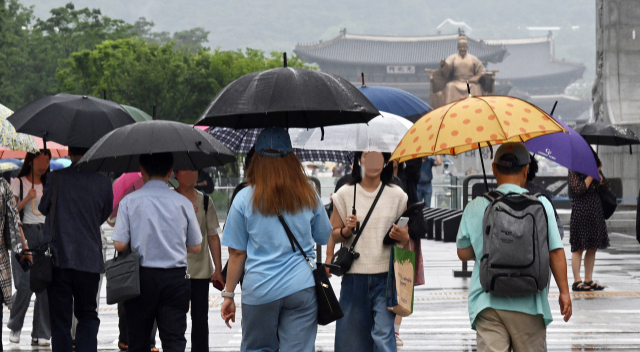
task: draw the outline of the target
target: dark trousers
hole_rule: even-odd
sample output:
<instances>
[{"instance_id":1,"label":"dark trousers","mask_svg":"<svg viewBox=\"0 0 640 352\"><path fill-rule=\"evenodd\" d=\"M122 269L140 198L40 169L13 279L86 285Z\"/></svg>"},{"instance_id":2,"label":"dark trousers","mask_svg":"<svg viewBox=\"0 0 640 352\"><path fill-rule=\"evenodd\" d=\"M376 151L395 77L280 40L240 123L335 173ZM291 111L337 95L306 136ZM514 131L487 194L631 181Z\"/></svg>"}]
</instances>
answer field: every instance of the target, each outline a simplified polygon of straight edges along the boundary
<instances>
[{"instance_id":1,"label":"dark trousers","mask_svg":"<svg viewBox=\"0 0 640 352\"><path fill-rule=\"evenodd\" d=\"M73 314L78 320L75 343L77 352L97 352L97 336L100 324L98 316L96 296L99 288L100 274L80 271L72 269L65 269L54 267L52 274L52 282L47 291L48 295L51 324L51 346L53 352L72 352L72 340L71 331Z\"/></svg>"},{"instance_id":2,"label":"dark trousers","mask_svg":"<svg viewBox=\"0 0 640 352\"><path fill-rule=\"evenodd\" d=\"M119 335L118 340L128 346L128 337L126 321L126 314L123 302L117 304L118 316L118 321ZM150 347L155 349L156 345L156 340L157 326L154 322L154 324L150 338Z\"/></svg>"},{"instance_id":3,"label":"dark trousers","mask_svg":"<svg viewBox=\"0 0 640 352\"><path fill-rule=\"evenodd\" d=\"M191 334L192 352L209 352L209 331L208 327L209 299L209 295L210 279L191 279L191 313L192 327Z\"/></svg>"},{"instance_id":4,"label":"dark trousers","mask_svg":"<svg viewBox=\"0 0 640 352\"><path fill-rule=\"evenodd\" d=\"M149 352L150 337L154 322L156 320L163 351L168 352L185 352L186 344L185 334L187 326L187 314L189 309L190 291L190 280L185 278L186 273L185 268L167 269L161 269L140 267L140 287L141 295L124 303L128 333L129 347L128 352Z\"/></svg>"}]
</instances>

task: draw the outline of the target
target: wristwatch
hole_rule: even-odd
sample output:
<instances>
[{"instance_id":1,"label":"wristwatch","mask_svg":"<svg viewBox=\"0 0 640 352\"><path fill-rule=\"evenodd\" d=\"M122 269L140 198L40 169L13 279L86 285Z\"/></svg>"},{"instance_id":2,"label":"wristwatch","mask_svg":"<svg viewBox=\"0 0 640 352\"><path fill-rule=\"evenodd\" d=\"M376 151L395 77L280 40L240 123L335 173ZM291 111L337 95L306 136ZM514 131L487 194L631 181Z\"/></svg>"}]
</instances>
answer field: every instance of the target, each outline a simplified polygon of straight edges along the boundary
<instances>
[{"instance_id":1,"label":"wristwatch","mask_svg":"<svg viewBox=\"0 0 640 352\"><path fill-rule=\"evenodd\" d=\"M221 291L221 296L224 298L234 298L235 294L236 293L232 292Z\"/></svg>"}]
</instances>

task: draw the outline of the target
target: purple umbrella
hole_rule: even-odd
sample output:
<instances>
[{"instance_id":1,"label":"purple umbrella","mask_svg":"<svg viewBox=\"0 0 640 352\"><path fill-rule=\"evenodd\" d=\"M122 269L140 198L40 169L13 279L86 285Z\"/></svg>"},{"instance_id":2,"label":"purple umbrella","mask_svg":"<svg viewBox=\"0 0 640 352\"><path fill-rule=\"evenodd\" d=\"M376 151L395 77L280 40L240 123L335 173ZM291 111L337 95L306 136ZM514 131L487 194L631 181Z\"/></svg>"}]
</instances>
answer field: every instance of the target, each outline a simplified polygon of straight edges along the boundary
<instances>
[{"instance_id":1,"label":"purple umbrella","mask_svg":"<svg viewBox=\"0 0 640 352\"><path fill-rule=\"evenodd\" d=\"M529 151L555 162L573 171L588 175L595 179L600 180L598 168L590 146L581 135L561 121L557 120L569 133L555 133L544 135L530 139L525 144Z\"/></svg>"}]
</instances>

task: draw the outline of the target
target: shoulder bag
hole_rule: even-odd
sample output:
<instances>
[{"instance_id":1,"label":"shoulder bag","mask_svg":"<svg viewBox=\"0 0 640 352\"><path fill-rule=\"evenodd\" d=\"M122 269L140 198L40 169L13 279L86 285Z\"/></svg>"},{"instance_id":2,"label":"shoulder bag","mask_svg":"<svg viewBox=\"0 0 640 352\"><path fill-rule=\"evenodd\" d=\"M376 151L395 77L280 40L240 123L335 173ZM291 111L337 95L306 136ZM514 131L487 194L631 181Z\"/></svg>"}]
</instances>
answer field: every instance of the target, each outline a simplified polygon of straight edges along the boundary
<instances>
[{"instance_id":1,"label":"shoulder bag","mask_svg":"<svg viewBox=\"0 0 640 352\"><path fill-rule=\"evenodd\" d=\"M608 186L602 185L598 188L597 192L601 200L604 218L606 220L610 218L616 210L618 204L616 195L612 191Z\"/></svg>"},{"instance_id":2,"label":"shoulder bag","mask_svg":"<svg viewBox=\"0 0 640 352\"><path fill-rule=\"evenodd\" d=\"M338 276L341 276L347 273L350 269L354 260L359 258L360 254L355 251L355 247L377 203L386 185L383 183L372 205L361 226L356 226L356 236L350 247L343 246L334 256L331 264L329 268L331 273ZM354 198L353 213L355 213L355 194L357 185L354 185Z\"/></svg>"},{"instance_id":3,"label":"shoulder bag","mask_svg":"<svg viewBox=\"0 0 640 352\"><path fill-rule=\"evenodd\" d=\"M139 273L140 261L140 255L132 249L129 244L129 249L122 253L114 252L114 258L105 262L105 274L107 282L106 287L106 300L107 304L115 304L140 296L140 277Z\"/></svg>"},{"instance_id":4,"label":"shoulder bag","mask_svg":"<svg viewBox=\"0 0 640 352\"><path fill-rule=\"evenodd\" d=\"M295 252L297 247L312 270L315 283L315 287L318 307L318 325L327 325L343 317L344 314L336 297L327 275L324 265L316 262L317 268L315 268L286 223L282 215L278 214L278 218L282 225L291 243L293 252Z\"/></svg>"},{"instance_id":5,"label":"shoulder bag","mask_svg":"<svg viewBox=\"0 0 640 352\"><path fill-rule=\"evenodd\" d=\"M50 248L50 242L52 241L55 227L55 217L57 209L57 203L59 183L59 175L57 172L53 172L52 204L49 215L50 219L49 224L49 236L43 238L42 243L35 247L28 250L32 253L33 262L30 268L30 288L33 292L38 293L42 292L48 288L52 281L53 259Z\"/></svg>"}]
</instances>

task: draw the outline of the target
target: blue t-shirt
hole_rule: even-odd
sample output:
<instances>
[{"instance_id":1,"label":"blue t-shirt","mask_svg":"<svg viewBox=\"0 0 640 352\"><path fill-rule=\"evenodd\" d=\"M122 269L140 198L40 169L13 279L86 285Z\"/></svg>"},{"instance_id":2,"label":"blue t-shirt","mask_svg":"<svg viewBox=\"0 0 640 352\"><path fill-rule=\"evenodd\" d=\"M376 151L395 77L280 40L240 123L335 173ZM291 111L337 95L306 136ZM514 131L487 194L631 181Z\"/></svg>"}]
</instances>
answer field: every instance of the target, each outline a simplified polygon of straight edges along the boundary
<instances>
[{"instance_id":1,"label":"blue t-shirt","mask_svg":"<svg viewBox=\"0 0 640 352\"><path fill-rule=\"evenodd\" d=\"M428 183L432 181L433 177L432 168L435 164L436 160L432 158L426 158L426 159L422 164L420 172L420 178L419 183L422 184Z\"/></svg>"},{"instance_id":2,"label":"blue t-shirt","mask_svg":"<svg viewBox=\"0 0 640 352\"><path fill-rule=\"evenodd\" d=\"M464 211L457 236L457 248L467 248L472 245L475 254L476 260L472 274L471 283L469 288L468 303L469 314L472 327L475 331L475 320L478 314L488 307L498 310L516 311L532 315L543 315L546 326L553 321L548 298L548 285L541 293L518 297L508 297L492 295L483 291L479 277L480 261L483 255L483 241L482 224L485 211L490 203L485 197L478 197L468 204ZM563 247L557 227L552 205L545 196L538 199L543 203L548 219L548 230L549 252ZM524 193L529 191L514 184L502 184L496 190L505 194L512 192L517 193Z\"/></svg>"},{"instance_id":3,"label":"blue t-shirt","mask_svg":"<svg viewBox=\"0 0 640 352\"><path fill-rule=\"evenodd\" d=\"M247 252L244 281L242 287L242 304L257 305L269 303L315 285L312 270L298 249L294 252L284 229L277 216L265 216L253 208L253 187L246 187L237 194L229 211L222 238L222 244L234 249ZM309 258L315 262L314 242L324 245L328 243L332 228L321 200L318 197L317 208L298 211L296 214L283 214L285 221Z\"/></svg>"},{"instance_id":4,"label":"blue t-shirt","mask_svg":"<svg viewBox=\"0 0 640 352\"><path fill-rule=\"evenodd\" d=\"M133 249L140 254L140 265L143 267L169 269L182 267L187 268L187 246L194 246L202 243L202 235L193 205L189 199L169 188L165 182L156 180L151 180L138 190L129 194L120 201L116 224L111 240L130 244Z\"/></svg>"}]
</instances>

